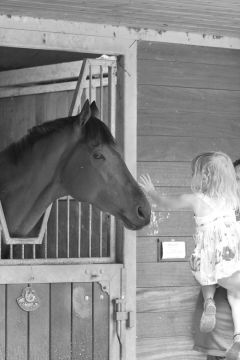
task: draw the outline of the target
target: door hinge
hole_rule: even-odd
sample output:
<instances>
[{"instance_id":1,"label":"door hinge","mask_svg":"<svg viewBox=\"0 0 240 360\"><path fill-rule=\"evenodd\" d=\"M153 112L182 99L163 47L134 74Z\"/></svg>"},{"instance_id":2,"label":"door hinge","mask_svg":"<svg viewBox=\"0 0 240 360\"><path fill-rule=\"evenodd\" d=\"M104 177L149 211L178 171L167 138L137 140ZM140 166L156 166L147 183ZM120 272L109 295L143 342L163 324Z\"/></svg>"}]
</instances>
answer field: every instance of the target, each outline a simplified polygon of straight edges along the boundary
<instances>
[{"instance_id":1,"label":"door hinge","mask_svg":"<svg viewBox=\"0 0 240 360\"><path fill-rule=\"evenodd\" d=\"M131 328L135 326L135 321L134 312L132 311L126 311L126 301L123 299L116 299L115 302L115 320L118 322L126 321L126 326L127 328Z\"/></svg>"},{"instance_id":2,"label":"door hinge","mask_svg":"<svg viewBox=\"0 0 240 360\"><path fill-rule=\"evenodd\" d=\"M116 331L120 346L120 360L125 360L126 358L126 330L127 328L131 328L135 326L134 312L132 311L126 311L126 303L125 299L121 298L123 299L115 299L115 307L114 318L116 322Z\"/></svg>"}]
</instances>

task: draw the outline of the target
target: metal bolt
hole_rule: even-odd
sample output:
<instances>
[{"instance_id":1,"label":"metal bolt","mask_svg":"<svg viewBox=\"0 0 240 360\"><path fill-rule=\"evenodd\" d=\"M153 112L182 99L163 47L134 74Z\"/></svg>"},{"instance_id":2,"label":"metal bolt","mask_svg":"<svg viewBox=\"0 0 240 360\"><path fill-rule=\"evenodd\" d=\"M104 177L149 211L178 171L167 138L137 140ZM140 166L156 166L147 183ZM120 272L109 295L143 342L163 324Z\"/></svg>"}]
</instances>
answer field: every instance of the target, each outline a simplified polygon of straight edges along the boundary
<instances>
[{"instance_id":1,"label":"metal bolt","mask_svg":"<svg viewBox=\"0 0 240 360\"><path fill-rule=\"evenodd\" d=\"M85 301L88 301L89 300L89 296L86 295L85 297Z\"/></svg>"},{"instance_id":2,"label":"metal bolt","mask_svg":"<svg viewBox=\"0 0 240 360\"><path fill-rule=\"evenodd\" d=\"M104 299L104 295L102 293L100 296L101 301L102 300Z\"/></svg>"}]
</instances>

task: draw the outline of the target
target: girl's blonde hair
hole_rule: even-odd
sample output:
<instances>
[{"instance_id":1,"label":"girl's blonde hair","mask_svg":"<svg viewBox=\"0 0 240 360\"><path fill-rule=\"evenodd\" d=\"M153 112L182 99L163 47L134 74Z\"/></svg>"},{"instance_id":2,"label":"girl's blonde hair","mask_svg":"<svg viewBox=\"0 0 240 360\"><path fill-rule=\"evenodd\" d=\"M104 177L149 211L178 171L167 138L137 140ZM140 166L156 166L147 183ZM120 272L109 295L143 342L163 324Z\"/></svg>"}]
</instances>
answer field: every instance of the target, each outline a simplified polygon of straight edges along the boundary
<instances>
[{"instance_id":1,"label":"girl's blonde hair","mask_svg":"<svg viewBox=\"0 0 240 360\"><path fill-rule=\"evenodd\" d=\"M207 152L199 155L194 158L192 162L192 180L191 187L193 192L200 192L207 195L212 198L217 199L221 199L225 200L228 205L237 210L240 206L240 202L238 194L238 187L237 183L236 174L233 164L229 156L224 153L220 152Z\"/></svg>"}]
</instances>

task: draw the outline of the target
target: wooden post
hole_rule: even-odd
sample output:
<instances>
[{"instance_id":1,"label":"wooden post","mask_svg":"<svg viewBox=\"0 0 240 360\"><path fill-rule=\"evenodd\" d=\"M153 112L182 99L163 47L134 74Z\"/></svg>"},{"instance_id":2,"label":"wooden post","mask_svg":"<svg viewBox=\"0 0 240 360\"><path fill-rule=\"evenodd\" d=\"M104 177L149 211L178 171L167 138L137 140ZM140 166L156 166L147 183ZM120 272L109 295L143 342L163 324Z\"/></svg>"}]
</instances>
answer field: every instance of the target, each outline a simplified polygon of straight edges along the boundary
<instances>
[{"instance_id":1,"label":"wooden post","mask_svg":"<svg viewBox=\"0 0 240 360\"><path fill-rule=\"evenodd\" d=\"M126 164L134 177L136 174L136 155L137 127L137 76L136 72L137 50L137 43L133 43L126 54L118 58L118 68L117 72L118 80L117 109L118 118L117 122L121 121L122 133L122 142ZM125 270L126 279L122 279L123 281L122 295L126 301L126 311L133 311L135 314L136 306L136 233L125 228L123 231L123 244L122 253L119 260L122 258ZM126 333L126 360L132 360L136 358L136 320L135 322L135 327L127 328Z\"/></svg>"}]
</instances>

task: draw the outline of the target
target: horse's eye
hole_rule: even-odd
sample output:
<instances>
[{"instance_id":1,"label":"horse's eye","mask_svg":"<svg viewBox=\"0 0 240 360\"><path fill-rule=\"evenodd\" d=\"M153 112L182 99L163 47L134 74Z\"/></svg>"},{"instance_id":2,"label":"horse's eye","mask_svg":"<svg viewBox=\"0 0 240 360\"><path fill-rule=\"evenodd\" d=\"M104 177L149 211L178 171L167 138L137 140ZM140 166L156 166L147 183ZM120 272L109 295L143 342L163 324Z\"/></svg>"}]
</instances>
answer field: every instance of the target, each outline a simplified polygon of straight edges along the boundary
<instances>
[{"instance_id":1,"label":"horse's eye","mask_svg":"<svg viewBox=\"0 0 240 360\"><path fill-rule=\"evenodd\" d=\"M98 152L95 152L93 155L94 158L99 160L100 159L104 160L105 158L103 154Z\"/></svg>"}]
</instances>

